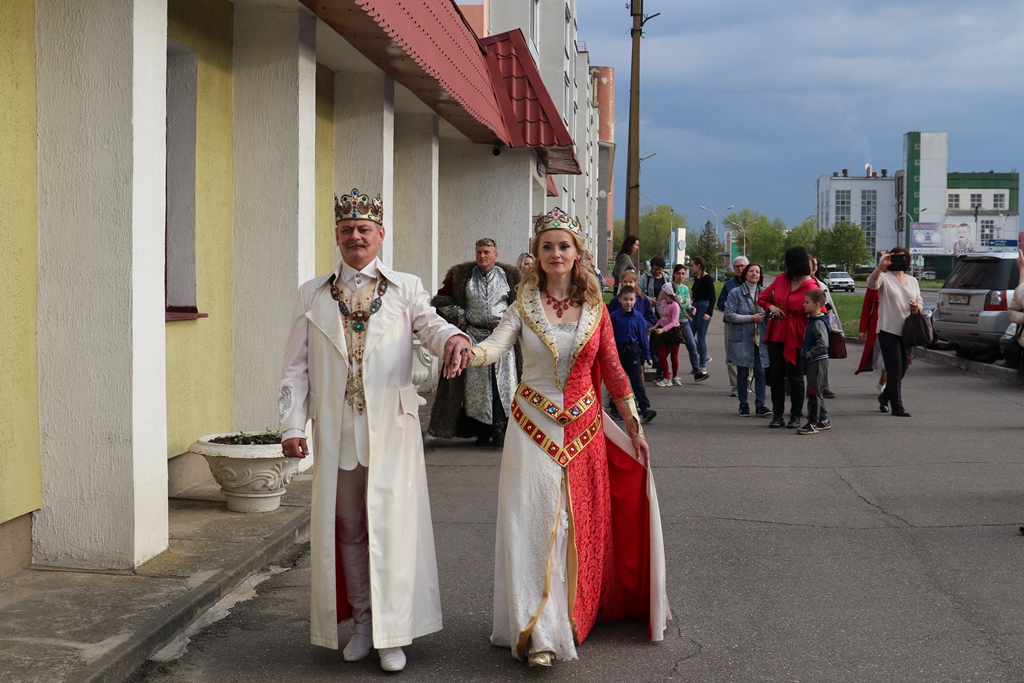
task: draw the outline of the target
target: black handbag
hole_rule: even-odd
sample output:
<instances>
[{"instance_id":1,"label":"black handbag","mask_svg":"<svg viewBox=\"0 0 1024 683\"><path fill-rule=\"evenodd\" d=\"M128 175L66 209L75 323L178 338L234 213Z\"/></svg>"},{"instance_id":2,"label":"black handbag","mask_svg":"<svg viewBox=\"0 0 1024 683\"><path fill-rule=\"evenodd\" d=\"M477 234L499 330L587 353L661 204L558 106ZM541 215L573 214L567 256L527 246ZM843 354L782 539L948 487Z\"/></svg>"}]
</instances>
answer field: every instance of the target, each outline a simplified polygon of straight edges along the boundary
<instances>
[{"instance_id":1,"label":"black handbag","mask_svg":"<svg viewBox=\"0 0 1024 683\"><path fill-rule=\"evenodd\" d=\"M926 348L932 343L934 336L930 317L923 315L919 312L912 312L905 320L902 332L902 337L909 354L913 355L912 350L916 347L922 347Z\"/></svg>"}]
</instances>

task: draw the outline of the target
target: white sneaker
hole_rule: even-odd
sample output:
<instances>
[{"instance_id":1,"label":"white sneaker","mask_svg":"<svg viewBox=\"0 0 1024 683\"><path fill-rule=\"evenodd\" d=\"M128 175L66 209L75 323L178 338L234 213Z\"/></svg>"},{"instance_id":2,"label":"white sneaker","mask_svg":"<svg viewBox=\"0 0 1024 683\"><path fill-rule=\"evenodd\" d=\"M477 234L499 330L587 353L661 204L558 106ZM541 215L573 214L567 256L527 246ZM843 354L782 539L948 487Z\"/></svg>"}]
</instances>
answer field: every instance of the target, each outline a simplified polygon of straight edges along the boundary
<instances>
[{"instance_id":1,"label":"white sneaker","mask_svg":"<svg viewBox=\"0 0 1024 683\"><path fill-rule=\"evenodd\" d=\"M683 384L682 378L678 376L677 376L673 378L672 383L675 386L682 386Z\"/></svg>"},{"instance_id":2,"label":"white sneaker","mask_svg":"<svg viewBox=\"0 0 1024 683\"><path fill-rule=\"evenodd\" d=\"M343 657L346 662L356 662L366 658L369 654L372 644L372 636L367 634L358 633L354 633L343 650Z\"/></svg>"},{"instance_id":3,"label":"white sneaker","mask_svg":"<svg viewBox=\"0 0 1024 683\"><path fill-rule=\"evenodd\" d=\"M672 386L672 381L666 378L662 378L664 379L655 382L655 386L660 387L667 387Z\"/></svg>"},{"instance_id":4,"label":"white sneaker","mask_svg":"<svg viewBox=\"0 0 1024 683\"><path fill-rule=\"evenodd\" d=\"M380 658L381 670L388 672L398 672L404 670L406 663L406 657L401 647L393 647L391 648L383 648L378 651Z\"/></svg>"}]
</instances>

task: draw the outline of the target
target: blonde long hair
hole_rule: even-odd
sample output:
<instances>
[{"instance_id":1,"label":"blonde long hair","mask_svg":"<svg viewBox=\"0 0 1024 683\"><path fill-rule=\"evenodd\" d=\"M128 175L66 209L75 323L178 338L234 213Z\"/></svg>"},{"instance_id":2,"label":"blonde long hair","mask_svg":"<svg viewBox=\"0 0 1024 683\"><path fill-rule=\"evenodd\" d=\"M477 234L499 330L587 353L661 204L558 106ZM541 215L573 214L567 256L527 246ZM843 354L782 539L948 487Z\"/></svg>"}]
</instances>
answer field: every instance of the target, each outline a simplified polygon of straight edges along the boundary
<instances>
[{"instance_id":1,"label":"blonde long hair","mask_svg":"<svg viewBox=\"0 0 1024 683\"><path fill-rule=\"evenodd\" d=\"M596 276L592 270L584 265L577 259L574 263L571 276L570 297L575 304L581 305L585 302L593 306L603 304L602 290ZM540 291L547 288L547 277L543 270L539 256L539 234L532 239L531 252L535 259L534 266L523 274L523 278L517 288L518 296L523 299L531 295L533 291ZM582 238L571 231L561 230L572 237L581 260L585 249Z\"/></svg>"}]
</instances>

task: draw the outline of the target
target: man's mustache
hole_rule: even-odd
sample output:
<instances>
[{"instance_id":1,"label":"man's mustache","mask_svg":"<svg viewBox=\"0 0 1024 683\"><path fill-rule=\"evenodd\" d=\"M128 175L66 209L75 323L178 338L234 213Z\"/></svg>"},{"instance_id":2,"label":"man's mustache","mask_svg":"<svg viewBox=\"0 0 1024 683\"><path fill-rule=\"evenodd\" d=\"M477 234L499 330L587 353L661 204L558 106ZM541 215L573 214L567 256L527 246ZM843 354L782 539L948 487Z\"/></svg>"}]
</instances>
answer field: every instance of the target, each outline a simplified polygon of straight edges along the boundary
<instances>
[{"instance_id":1,"label":"man's mustache","mask_svg":"<svg viewBox=\"0 0 1024 683\"><path fill-rule=\"evenodd\" d=\"M359 240L357 241L350 241L345 243L346 248L361 247L368 247L371 245L364 241Z\"/></svg>"}]
</instances>

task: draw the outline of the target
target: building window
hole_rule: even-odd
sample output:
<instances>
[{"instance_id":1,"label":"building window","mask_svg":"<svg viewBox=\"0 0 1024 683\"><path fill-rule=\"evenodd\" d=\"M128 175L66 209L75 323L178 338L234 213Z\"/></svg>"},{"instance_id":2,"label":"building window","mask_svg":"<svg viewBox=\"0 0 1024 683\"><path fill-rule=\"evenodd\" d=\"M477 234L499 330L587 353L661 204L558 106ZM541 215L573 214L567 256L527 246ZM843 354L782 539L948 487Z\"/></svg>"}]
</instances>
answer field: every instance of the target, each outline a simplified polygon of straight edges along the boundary
<instances>
[{"instance_id":1,"label":"building window","mask_svg":"<svg viewBox=\"0 0 1024 683\"><path fill-rule=\"evenodd\" d=\"M915 159L915 166L920 166L921 164L921 160L919 159Z\"/></svg>"},{"instance_id":2,"label":"building window","mask_svg":"<svg viewBox=\"0 0 1024 683\"><path fill-rule=\"evenodd\" d=\"M1005 199L1006 195L1001 193L995 193L993 196L993 208L1002 210L1006 208L1005 203Z\"/></svg>"},{"instance_id":3,"label":"building window","mask_svg":"<svg viewBox=\"0 0 1024 683\"><path fill-rule=\"evenodd\" d=\"M874 254L876 241L877 225L877 190L861 190L861 211L860 226L864 234L866 243L870 251Z\"/></svg>"},{"instance_id":4,"label":"building window","mask_svg":"<svg viewBox=\"0 0 1024 683\"><path fill-rule=\"evenodd\" d=\"M970 208L973 209L981 208L982 204L982 195L972 193L970 196Z\"/></svg>"},{"instance_id":5,"label":"building window","mask_svg":"<svg viewBox=\"0 0 1024 683\"><path fill-rule=\"evenodd\" d=\"M849 223L851 216L851 190L836 190L835 195L835 217L836 223Z\"/></svg>"},{"instance_id":6,"label":"building window","mask_svg":"<svg viewBox=\"0 0 1024 683\"><path fill-rule=\"evenodd\" d=\"M957 193L950 193L947 198L947 209L960 209L960 195Z\"/></svg>"},{"instance_id":7,"label":"building window","mask_svg":"<svg viewBox=\"0 0 1024 683\"><path fill-rule=\"evenodd\" d=\"M921 148L921 144L919 143L915 143L915 148L916 150L920 150Z\"/></svg>"},{"instance_id":8,"label":"building window","mask_svg":"<svg viewBox=\"0 0 1024 683\"><path fill-rule=\"evenodd\" d=\"M980 222L980 245L984 247L989 245L990 241L994 239L995 227L995 221L992 219L982 219Z\"/></svg>"},{"instance_id":9,"label":"building window","mask_svg":"<svg viewBox=\"0 0 1024 683\"><path fill-rule=\"evenodd\" d=\"M532 0L530 12L530 25L531 39L535 48L539 48L539 8L540 0Z\"/></svg>"},{"instance_id":10,"label":"building window","mask_svg":"<svg viewBox=\"0 0 1024 683\"><path fill-rule=\"evenodd\" d=\"M915 175L914 177L914 181L916 182L920 182L920 175Z\"/></svg>"}]
</instances>

